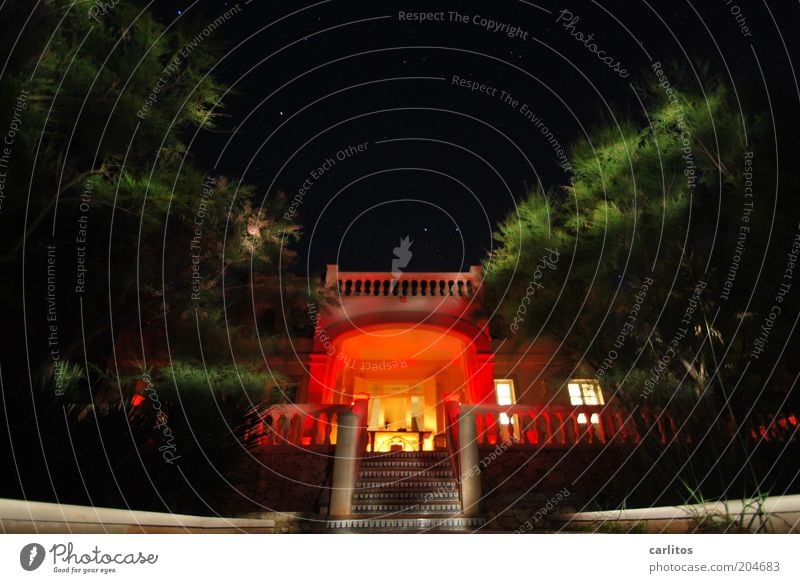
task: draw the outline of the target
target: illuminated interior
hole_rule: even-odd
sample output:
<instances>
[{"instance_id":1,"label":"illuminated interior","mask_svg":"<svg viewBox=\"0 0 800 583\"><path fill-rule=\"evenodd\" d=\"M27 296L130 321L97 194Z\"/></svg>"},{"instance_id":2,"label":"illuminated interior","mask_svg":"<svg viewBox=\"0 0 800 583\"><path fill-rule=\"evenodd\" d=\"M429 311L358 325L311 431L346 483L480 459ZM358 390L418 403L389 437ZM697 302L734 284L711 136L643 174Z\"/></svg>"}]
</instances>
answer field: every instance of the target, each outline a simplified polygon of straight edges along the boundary
<instances>
[{"instance_id":1,"label":"illuminated interior","mask_svg":"<svg viewBox=\"0 0 800 583\"><path fill-rule=\"evenodd\" d=\"M568 388L571 404L576 406L583 405L604 405L604 400L600 386L598 382L593 380L573 380L568 383ZM592 413L588 421L598 430L600 421L598 413ZM587 416L583 413L579 413L577 417L577 422L582 425L587 424Z\"/></svg>"},{"instance_id":2,"label":"illuminated interior","mask_svg":"<svg viewBox=\"0 0 800 583\"><path fill-rule=\"evenodd\" d=\"M466 376L467 347L459 336L443 330L435 330L418 327L386 327L362 332L335 343L335 356L332 360L337 368L331 402L347 403L356 395L369 396L369 403L367 416L371 450L383 452L394 451L416 451L421 445L423 450L433 450L436 435L444 431L445 425L443 404L446 397L463 395Z\"/></svg>"},{"instance_id":3,"label":"illuminated interior","mask_svg":"<svg viewBox=\"0 0 800 583\"><path fill-rule=\"evenodd\" d=\"M497 404L503 406L509 406L514 404L515 400L514 394L513 381L509 379L498 379L494 381ZM506 425L510 424L510 419L506 413L500 413L500 420L501 424Z\"/></svg>"},{"instance_id":4,"label":"illuminated interior","mask_svg":"<svg viewBox=\"0 0 800 583\"><path fill-rule=\"evenodd\" d=\"M603 405L604 403L602 392L598 383L593 380L573 380L568 383L568 388L571 405Z\"/></svg>"}]
</instances>

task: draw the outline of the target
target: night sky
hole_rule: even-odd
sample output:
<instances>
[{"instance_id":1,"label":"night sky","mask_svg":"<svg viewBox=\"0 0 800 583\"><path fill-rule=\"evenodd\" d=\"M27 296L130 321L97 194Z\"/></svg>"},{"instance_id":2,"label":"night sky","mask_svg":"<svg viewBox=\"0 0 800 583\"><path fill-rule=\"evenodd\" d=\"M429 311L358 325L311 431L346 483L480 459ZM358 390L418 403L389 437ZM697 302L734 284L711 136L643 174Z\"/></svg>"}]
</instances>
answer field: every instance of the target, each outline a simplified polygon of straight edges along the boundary
<instances>
[{"instance_id":1,"label":"night sky","mask_svg":"<svg viewBox=\"0 0 800 583\"><path fill-rule=\"evenodd\" d=\"M767 436L765 428L790 419L797 442L797 368L799 218L797 163L800 0L414 1L282 0L153 0L149 7L120 0L89 0L59 3L0 0L8 69L5 134L19 134L12 166L8 142L0 150L0 239L9 242L0 289L5 340L0 358L0 497L199 514L240 514L224 505L241 475L271 496L269 474L219 471L241 448L240 421L253 404L300 400L323 347L322 333L346 332L331 341L341 357L356 327L369 348L374 324L442 327L442 335L463 345L471 387L501 375L557 404L567 379L601 378L608 404L652 415L662 405L707 431L701 439L667 441L650 428L625 455L645 477L615 473L605 503L583 500L587 508L626 506L639 490L649 505L757 495L797 491L797 450ZM327 263L346 271L391 271L401 239L413 241L402 273L463 271L489 257L498 227L536 189L571 203L571 146L617 125L645 128L651 111L665 103L653 64L660 63L679 92L694 96L724 84L754 127L756 205L725 197L748 196L743 166L718 173L725 183L717 199L706 182L696 200L688 186L640 193L677 214L659 224L652 204L632 232L596 227L545 277L535 250L506 248L524 269L485 278L487 294L471 294L468 311L455 315L460 298L425 299L359 303L364 319L334 321L327 331L316 317L336 301L320 286ZM281 255L240 199L231 205L233 224L217 211L208 223L198 222L212 190L196 179L222 175L253 187L256 208L285 195L285 219L302 227L290 278L270 262ZM214 128L194 129L206 111L184 91L207 67L206 50L218 52L209 74L226 88ZM175 426L184 466L165 465L148 419L161 433L161 402ZM155 28L137 29L131 16L138 9L155 11ZM649 275L643 268L656 227L682 232L660 232ZM12 109L21 94L32 88L27 118ZM113 7L126 8L107 20L76 20ZM159 117L133 115L145 94ZM175 67L173 54L193 45L204 47ZM185 73L157 106L156 90ZM176 105L184 97L198 109L183 116ZM467 345L460 323L481 330ZM526 487L524 513L541 492ZM702 153L705 172L714 163L712 146ZM436 320L418 311L437 303ZM173 116L186 123L177 130L163 120ZM640 172L659 171L645 156ZM162 29L167 41L148 53ZM140 72L137 60L147 52L150 64ZM622 189L620 208L634 215ZM409 352L423 336L405 338ZM129 412L146 398L156 405ZM172 179L179 163L187 180Z\"/></svg>"},{"instance_id":2,"label":"night sky","mask_svg":"<svg viewBox=\"0 0 800 583\"><path fill-rule=\"evenodd\" d=\"M656 61L676 63L694 75L698 87L709 81L699 64L705 62L743 95L764 100L760 69L771 86L795 88L785 74L795 40L781 37L775 22L785 31L800 21L796 3L669 2L661 3L621 1L557 3L516 1L496 2L268 2L253 0L213 32L222 47L216 70L229 87L219 128L197 135L191 153L199 163L257 186L259 201L284 190L290 201L297 195L294 218L304 226L297 271L321 272L329 262L350 270L390 270L393 249L405 235L413 240L409 271L462 270L484 258L492 246L492 232L498 221L515 209L515 202L538 185L549 188L568 184L569 176L555 153L601 124L645 120L639 98L655 78L649 66ZM199 30L236 4L232 2L158 2L163 17L195 19ZM411 13L434 10L433 20L415 22ZM605 65L594 50L614 60ZM780 89L770 97L780 101Z\"/></svg>"}]
</instances>

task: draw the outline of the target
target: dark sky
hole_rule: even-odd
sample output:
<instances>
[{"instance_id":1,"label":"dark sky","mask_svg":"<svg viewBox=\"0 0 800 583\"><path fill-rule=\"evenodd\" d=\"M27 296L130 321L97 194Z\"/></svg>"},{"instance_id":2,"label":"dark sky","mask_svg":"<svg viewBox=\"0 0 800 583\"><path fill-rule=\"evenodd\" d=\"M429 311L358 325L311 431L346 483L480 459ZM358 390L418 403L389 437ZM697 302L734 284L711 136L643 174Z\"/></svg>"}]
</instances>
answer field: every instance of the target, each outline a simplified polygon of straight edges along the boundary
<instances>
[{"instance_id":1,"label":"dark sky","mask_svg":"<svg viewBox=\"0 0 800 583\"><path fill-rule=\"evenodd\" d=\"M697 66L704 61L746 97L762 100L759 63L769 83L794 89L794 80L785 78L789 54L797 54L791 34L800 22L796 2L667 2L612 1L563 3L515 1L495 2L266 2L254 0L212 33L224 42L217 70L232 91L225 101L225 116L217 132L204 132L195 143L194 154L200 162L257 186L259 198L284 190L291 200L307 184L295 207L304 231L298 270L322 271L324 264L338 262L343 269L391 270L392 250L405 235L413 240L409 271L458 270L480 261L492 245L492 229L537 182L548 188L565 184L568 179L554 152L558 144L565 147L599 124L630 119L642 122L642 112L635 94L655 79L649 67L653 61L675 62L697 76L694 89L710 81ZM158 2L165 16L196 19L198 31L235 2ZM401 20L400 12L439 11L439 21L418 22ZM488 86L488 93L454 85L453 76ZM501 29L490 30L482 18L520 30L512 38ZM615 62L607 67L592 50L602 51ZM594 34L593 50L575 36ZM538 127L523 114L525 106L541 123ZM543 125L553 133L549 142L541 135ZM503 102L501 91L506 91L517 103ZM347 152L347 147L360 145L363 151ZM467 18L457 23L454 11Z\"/></svg>"}]
</instances>

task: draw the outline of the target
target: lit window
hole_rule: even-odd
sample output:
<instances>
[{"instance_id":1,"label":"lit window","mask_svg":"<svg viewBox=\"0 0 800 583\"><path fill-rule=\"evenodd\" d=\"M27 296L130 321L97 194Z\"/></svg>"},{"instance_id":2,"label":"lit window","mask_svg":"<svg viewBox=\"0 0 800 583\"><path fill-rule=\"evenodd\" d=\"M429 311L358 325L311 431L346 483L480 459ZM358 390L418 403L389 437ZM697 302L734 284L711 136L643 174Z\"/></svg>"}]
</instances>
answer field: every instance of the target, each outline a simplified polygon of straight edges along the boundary
<instances>
[{"instance_id":1,"label":"lit window","mask_svg":"<svg viewBox=\"0 0 800 583\"><path fill-rule=\"evenodd\" d=\"M577 417L577 422L580 424L586 424L587 420L585 413L579 413ZM590 417L591 424L595 425L599 425L599 417L597 413L593 413Z\"/></svg>"},{"instance_id":2,"label":"lit window","mask_svg":"<svg viewBox=\"0 0 800 583\"><path fill-rule=\"evenodd\" d=\"M514 393L513 380L507 379L498 379L494 380L497 404L501 406L509 406L514 404ZM503 425L507 425L510 423L510 419L506 413L500 413L500 423Z\"/></svg>"},{"instance_id":3,"label":"lit window","mask_svg":"<svg viewBox=\"0 0 800 583\"><path fill-rule=\"evenodd\" d=\"M575 380L568 383L568 388L571 405L603 405L604 403L602 392L599 385L596 381L588 380Z\"/></svg>"}]
</instances>

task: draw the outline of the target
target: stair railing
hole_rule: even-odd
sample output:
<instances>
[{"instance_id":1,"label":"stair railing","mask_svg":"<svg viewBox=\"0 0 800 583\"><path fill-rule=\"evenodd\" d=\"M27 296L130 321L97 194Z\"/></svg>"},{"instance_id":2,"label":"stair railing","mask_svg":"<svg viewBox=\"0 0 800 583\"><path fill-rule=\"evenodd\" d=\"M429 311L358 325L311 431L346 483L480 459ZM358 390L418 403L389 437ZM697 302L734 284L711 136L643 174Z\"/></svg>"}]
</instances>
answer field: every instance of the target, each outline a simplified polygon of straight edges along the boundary
<instances>
[{"instance_id":1,"label":"stair railing","mask_svg":"<svg viewBox=\"0 0 800 583\"><path fill-rule=\"evenodd\" d=\"M367 442L367 421L368 399L355 399L351 411L339 415L339 432L337 440L333 470L330 508L328 513L332 516L350 516L352 512L354 492Z\"/></svg>"},{"instance_id":2,"label":"stair railing","mask_svg":"<svg viewBox=\"0 0 800 583\"><path fill-rule=\"evenodd\" d=\"M445 412L446 434L448 453L452 468L454 477L459 480L460 474L459 453L460 449L459 442L459 417L461 410L460 404L455 401L445 401Z\"/></svg>"}]
</instances>

